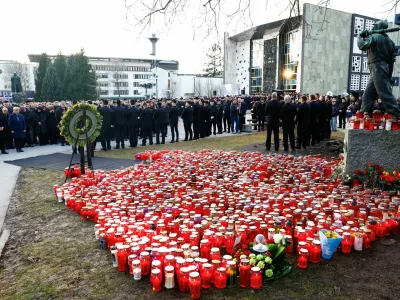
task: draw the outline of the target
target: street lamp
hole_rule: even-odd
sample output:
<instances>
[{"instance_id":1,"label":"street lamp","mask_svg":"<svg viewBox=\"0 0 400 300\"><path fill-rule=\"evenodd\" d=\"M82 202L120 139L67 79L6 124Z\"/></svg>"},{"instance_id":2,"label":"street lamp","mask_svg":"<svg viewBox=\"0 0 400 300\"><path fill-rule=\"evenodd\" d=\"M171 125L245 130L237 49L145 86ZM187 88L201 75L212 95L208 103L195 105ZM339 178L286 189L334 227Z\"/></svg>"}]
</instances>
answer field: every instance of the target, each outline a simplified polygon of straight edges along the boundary
<instances>
[{"instance_id":1,"label":"street lamp","mask_svg":"<svg viewBox=\"0 0 400 300\"><path fill-rule=\"evenodd\" d=\"M283 74L285 78L285 79L289 80L291 79L293 75L293 71L291 69L288 69L284 70Z\"/></svg>"}]
</instances>

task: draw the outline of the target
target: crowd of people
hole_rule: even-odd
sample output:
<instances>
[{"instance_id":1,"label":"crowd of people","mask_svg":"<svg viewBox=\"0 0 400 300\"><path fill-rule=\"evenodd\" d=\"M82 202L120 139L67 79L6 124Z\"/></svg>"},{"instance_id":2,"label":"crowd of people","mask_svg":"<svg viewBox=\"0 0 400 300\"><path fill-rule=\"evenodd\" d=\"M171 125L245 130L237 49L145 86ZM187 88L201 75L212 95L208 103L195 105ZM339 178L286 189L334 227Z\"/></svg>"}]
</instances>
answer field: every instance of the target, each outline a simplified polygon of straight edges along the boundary
<instances>
[{"instance_id":1,"label":"crowd of people","mask_svg":"<svg viewBox=\"0 0 400 300\"><path fill-rule=\"evenodd\" d=\"M279 151L279 128L283 130L284 151L299 149L317 144L325 139L329 139L332 131L345 127L347 120L361 108L361 100L350 96L322 96L318 94L301 96L298 92L284 95L273 93L241 97L241 96L205 98L197 97L188 99L116 100L88 101L96 106L103 119L99 141L103 151L111 151L111 140L117 141L114 149L125 148L125 142L129 142L130 147L144 146L148 143L153 146L153 136L156 144L164 144L169 133L171 137L170 143L180 142L178 126L179 119L182 119L185 133L183 141L189 141L224 133L240 134L242 127L245 123L247 110L251 110L253 130L267 131L266 150L270 152L272 135L274 133L274 149ZM60 135L59 124L63 115L70 106L74 105L76 101L47 102L47 103L31 101L23 104L12 104L5 100L0 107L0 149L2 154L8 154L6 150L15 148L17 152L24 152L22 148L55 144L68 145L67 141ZM378 100L374 109L383 110L382 102ZM297 143L295 137L295 128L297 128ZM96 145L91 146L93 154Z\"/></svg>"}]
</instances>

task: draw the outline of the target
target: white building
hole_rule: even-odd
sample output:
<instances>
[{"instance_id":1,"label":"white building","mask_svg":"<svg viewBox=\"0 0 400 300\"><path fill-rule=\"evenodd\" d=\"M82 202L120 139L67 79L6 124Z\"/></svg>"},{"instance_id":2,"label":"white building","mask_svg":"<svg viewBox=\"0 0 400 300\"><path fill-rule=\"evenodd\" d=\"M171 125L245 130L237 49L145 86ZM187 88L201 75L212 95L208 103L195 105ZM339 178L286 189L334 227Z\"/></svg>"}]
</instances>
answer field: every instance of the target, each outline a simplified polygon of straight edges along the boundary
<instances>
[{"instance_id":1,"label":"white building","mask_svg":"<svg viewBox=\"0 0 400 300\"><path fill-rule=\"evenodd\" d=\"M173 98L185 98L195 96L209 97L218 96L222 95L221 90L223 83L223 77L206 77L201 75L187 74L172 74L168 83L168 87L167 96L169 92L169 95Z\"/></svg>"},{"instance_id":2,"label":"white building","mask_svg":"<svg viewBox=\"0 0 400 300\"><path fill-rule=\"evenodd\" d=\"M15 61L7 60L0 60L0 100L11 99L12 94L11 78L15 72L21 78L21 84L23 91L25 91L28 98L33 98L33 91L35 90L35 86L34 73L36 69L35 64L21 63Z\"/></svg>"},{"instance_id":3,"label":"white building","mask_svg":"<svg viewBox=\"0 0 400 300\"><path fill-rule=\"evenodd\" d=\"M373 18L321 7L307 3L303 5L302 18L295 18L273 22L257 26L241 33L231 36L226 32L224 36L224 86L235 94L253 94L261 92L270 92L275 89L305 93L319 93L324 94L328 91L332 91L335 96L347 92L358 96L364 91L369 79L369 72L366 53L360 51L357 46L357 34L364 29L371 30L377 20ZM396 44L395 34L389 34ZM394 76L399 76L397 72L400 68L397 67ZM396 94L397 87L394 88Z\"/></svg>"}]
</instances>

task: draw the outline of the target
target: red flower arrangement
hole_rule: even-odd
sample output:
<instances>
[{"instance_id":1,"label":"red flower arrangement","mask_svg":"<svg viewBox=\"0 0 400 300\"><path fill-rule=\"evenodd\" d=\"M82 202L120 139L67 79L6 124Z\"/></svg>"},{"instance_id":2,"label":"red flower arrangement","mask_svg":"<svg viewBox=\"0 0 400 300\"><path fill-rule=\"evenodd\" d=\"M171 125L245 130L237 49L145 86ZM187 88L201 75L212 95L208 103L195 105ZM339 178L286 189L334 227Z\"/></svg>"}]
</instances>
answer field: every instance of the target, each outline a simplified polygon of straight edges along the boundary
<instances>
[{"instance_id":1,"label":"red flower arrangement","mask_svg":"<svg viewBox=\"0 0 400 300\"><path fill-rule=\"evenodd\" d=\"M355 178L356 180L366 184L369 188L379 188L383 190L400 190L400 171L390 172L384 171L382 167L378 165L375 165L368 161L367 167L363 171L359 170L355 170Z\"/></svg>"}]
</instances>

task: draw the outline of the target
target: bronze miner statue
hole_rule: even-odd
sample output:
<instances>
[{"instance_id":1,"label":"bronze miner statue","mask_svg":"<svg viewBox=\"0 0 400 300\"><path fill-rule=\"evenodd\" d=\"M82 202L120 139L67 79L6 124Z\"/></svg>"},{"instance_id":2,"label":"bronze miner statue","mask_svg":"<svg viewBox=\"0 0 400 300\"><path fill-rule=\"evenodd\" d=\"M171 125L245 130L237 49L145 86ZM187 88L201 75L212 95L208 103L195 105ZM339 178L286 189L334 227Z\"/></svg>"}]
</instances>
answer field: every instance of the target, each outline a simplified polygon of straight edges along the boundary
<instances>
[{"instance_id":1,"label":"bronze miner statue","mask_svg":"<svg viewBox=\"0 0 400 300\"><path fill-rule=\"evenodd\" d=\"M362 98L362 104L361 111L365 113L370 113L376 99L379 98L381 99L386 112L392 114L393 116L400 117L400 111L395 98L392 92L391 83L396 52L395 45L392 40L388 37L387 32L399 31L400 27L388 29L388 22L385 20L380 20L375 25L373 30L365 30L358 34L358 46L360 50L367 51L368 57L368 64L370 71L370 79Z\"/></svg>"}]
</instances>

